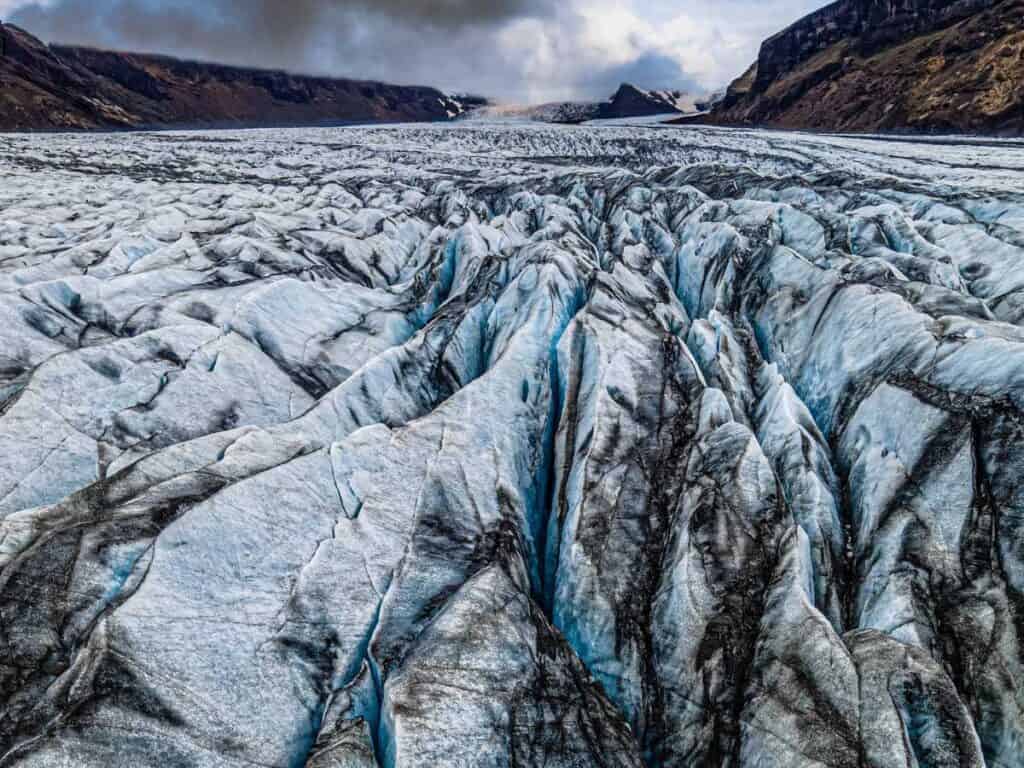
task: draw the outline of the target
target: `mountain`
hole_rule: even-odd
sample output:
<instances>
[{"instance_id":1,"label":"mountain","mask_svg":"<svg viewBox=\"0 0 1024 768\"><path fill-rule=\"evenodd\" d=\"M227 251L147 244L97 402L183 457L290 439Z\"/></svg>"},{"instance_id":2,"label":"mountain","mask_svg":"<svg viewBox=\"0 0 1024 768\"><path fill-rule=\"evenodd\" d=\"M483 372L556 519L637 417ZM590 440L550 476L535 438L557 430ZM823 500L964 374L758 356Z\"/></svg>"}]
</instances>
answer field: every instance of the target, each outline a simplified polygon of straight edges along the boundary
<instances>
[{"instance_id":1,"label":"mountain","mask_svg":"<svg viewBox=\"0 0 1024 768\"><path fill-rule=\"evenodd\" d=\"M695 104L697 97L680 90L643 90L624 82L608 102L599 106L599 117L603 119L650 116L677 113L688 113L697 111Z\"/></svg>"},{"instance_id":2,"label":"mountain","mask_svg":"<svg viewBox=\"0 0 1024 768\"><path fill-rule=\"evenodd\" d=\"M488 119L512 119L564 124L577 124L596 119L618 119L664 115L679 115L701 111L697 104L702 98L681 90L645 90L624 82L611 98L603 102L554 102L531 106L508 105L494 105L467 112L469 117Z\"/></svg>"},{"instance_id":3,"label":"mountain","mask_svg":"<svg viewBox=\"0 0 1024 768\"><path fill-rule=\"evenodd\" d=\"M360 121L443 121L460 115L473 100L460 100L428 87L398 86L375 82L293 75L282 71L251 69L174 59L170 57L45 44L17 26L0 23L0 130L44 130L119 129L214 126L309 125Z\"/></svg>"},{"instance_id":4,"label":"mountain","mask_svg":"<svg viewBox=\"0 0 1024 768\"><path fill-rule=\"evenodd\" d=\"M755 64L733 83L710 117L712 122L803 129L857 131L974 132L1009 134L1024 133L1024 0L838 0L765 41Z\"/></svg>"}]
</instances>

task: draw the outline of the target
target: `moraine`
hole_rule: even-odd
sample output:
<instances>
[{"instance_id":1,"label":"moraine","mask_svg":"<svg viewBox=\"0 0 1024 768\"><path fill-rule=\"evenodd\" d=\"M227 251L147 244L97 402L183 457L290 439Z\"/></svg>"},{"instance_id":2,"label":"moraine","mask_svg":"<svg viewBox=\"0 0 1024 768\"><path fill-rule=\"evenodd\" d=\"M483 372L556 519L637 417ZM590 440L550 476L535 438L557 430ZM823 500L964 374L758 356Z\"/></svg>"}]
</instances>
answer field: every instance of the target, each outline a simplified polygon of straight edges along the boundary
<instances>
[{"instance_id":1,"label":"moraine","mask_svg":"<svg viewBox=\"0 0 1024 768\"><path fill-rule=\"evenodd\" d=\"M364 766L1021 767L1024 736L1024 146L1014 142L893 140L611 124L573 128L480 122L441 126L90 136L0 136L0 763L0 767L171 766L350 768Z\"/></svg>"}]
</instances>

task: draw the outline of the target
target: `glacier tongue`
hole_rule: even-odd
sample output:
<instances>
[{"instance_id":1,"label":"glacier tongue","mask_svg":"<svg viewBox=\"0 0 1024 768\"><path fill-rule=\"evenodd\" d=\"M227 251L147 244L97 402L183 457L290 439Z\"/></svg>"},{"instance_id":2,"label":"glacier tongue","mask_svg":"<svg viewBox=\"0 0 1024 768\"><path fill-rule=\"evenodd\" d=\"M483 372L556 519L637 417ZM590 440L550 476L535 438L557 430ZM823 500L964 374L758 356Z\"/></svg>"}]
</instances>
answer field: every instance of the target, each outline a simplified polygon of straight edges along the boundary
<instances>
[{"instance_id":1,"label":"glacier tongue","mask_svg":"<svg viewBox=\"0 0 1024 768\"><path fill-rule=\"evenodd\" d=\"M629 126L571 128L478 122L461 125L123 136L0 136L0 688L0 767L191 766L313 768L445 766L627 766L1013 768L1024 765L1024 267L1024 151L1012 143L898 141Z\"/></svg>"}]
</instances>

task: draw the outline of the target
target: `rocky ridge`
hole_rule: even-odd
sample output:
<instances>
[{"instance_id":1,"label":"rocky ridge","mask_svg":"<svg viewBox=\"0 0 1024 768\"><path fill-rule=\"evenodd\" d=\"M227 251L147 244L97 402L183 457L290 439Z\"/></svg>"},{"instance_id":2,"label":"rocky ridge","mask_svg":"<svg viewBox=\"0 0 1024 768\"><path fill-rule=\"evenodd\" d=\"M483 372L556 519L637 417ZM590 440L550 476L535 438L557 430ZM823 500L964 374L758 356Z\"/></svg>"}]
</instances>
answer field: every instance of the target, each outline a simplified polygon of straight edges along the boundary
<instances>
[{"instance_id":1,"label":"rocky ridge","mask_svg":"<svg viewBox=\"0 0 1024 768\"><path fill-rule=\"evenodd\" d=\"M725 97L713 110L711 122L841 131L895 131L1024 134L1024 31L1021 27L1024 5L1018 0L840 0L812 14L764 42L755 65L731 85Z\"/></svg>"},{"instance_id":2,"label":"rocky ridge","mask_svg":"<svg viewBox=\"0 0 1024 768\"><path fill-rule=\"evenodd\" d=\"M279 71L250 69L179 60L163 56L116 52L69 46L48 46L17 26L0 24L0 130L68 130L335 124L341 122L432 121L453 119L480 102L479 98L456 99L431 88L388 85L374 82L301 76Z\"/></svg>"}]
</instances>

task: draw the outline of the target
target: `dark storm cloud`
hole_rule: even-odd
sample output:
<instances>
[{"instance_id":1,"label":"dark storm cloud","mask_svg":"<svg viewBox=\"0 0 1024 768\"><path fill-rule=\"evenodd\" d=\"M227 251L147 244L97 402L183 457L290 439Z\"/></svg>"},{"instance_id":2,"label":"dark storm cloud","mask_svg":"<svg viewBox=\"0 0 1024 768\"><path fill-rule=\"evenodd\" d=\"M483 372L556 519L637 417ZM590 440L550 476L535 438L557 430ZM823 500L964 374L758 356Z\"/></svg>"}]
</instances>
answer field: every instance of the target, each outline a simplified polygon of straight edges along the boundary
<instances>
[{"instance_id":1,"label":"dark storm cloud","mask_svg":"<svg viewBox=\"0 0 1024 768\"><path fill-rule=\"evenodd\" d=\"M433 27L459 27L469 24L485 23L542 12L551 4L550 0L493 0L485 3L474 0L183 0L168 2L156 0L56 0L56 2L37 2L16 13L18 20L30 20L66 34L82 34L85 30L110 36L126 33L158 36L193 33L203 30L234 35L257 33L270 38L301 39L319 24L340 14L358 14L389 18L406 23L424 23Z\"/></svg>"},{"instance_id":2,"label":"dark storm cloud","mask_svg":"<svg viewBox=\"0 0 1024 768\"><path fill-rule=\"evenodd\" d=\"M431 70L417 71L424 53L440 52L451 42L474 34L481 38L510 20L547 15L554 0L278 0L200 0L181 2L157 2L153 0L58 0L52 3L38 2L16 11L12 19L46 40L169 53L257 66L283 67L296 70L382 76L400 80L431 79ZM364 72L367 58L376 72Z\"/></svg>"}]
</instances>

